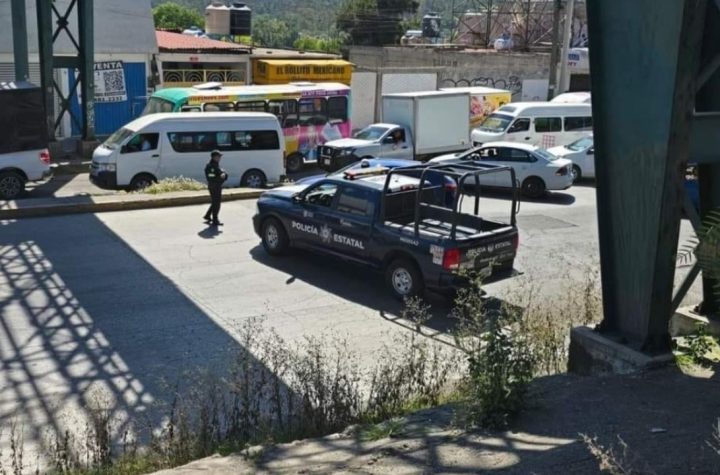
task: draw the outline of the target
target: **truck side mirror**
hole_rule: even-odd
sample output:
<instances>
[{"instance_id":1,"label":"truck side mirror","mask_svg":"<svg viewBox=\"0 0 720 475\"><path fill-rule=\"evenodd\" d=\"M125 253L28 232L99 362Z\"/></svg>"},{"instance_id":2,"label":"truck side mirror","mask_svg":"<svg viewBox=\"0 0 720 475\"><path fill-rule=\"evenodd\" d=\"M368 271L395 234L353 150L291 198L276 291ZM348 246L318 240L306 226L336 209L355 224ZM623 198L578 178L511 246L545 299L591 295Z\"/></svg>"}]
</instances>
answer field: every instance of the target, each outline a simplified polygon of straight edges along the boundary
<instances>
[{"instance_id":1,"label":"truck side mirror","mask_svg":"<svg viewBox=\"0 0 720 475\"><path fill-rule=\"evenodd\" d=\"M393 136L386 136L382 141L382 143L387 144L394 144L395 142L395 140Z\"/></svg>"},{"instance_id":2,"label":"truck side mirror","mask_svg":"<svg viewBox=\"0 0 720 475\"><path fill-rule=\"evenodd\" d=\"M297 195L293 195L292 200L295 203L301 203L305 201L305 199L303 195L301 194L295 194Z\"/></svg>"},{"instance_id":3,"label":"truck side mirror","mask_svg":"<svg viewBox=\"0 0 720 475\"><path fill-rule=\"evenodd\" d=\"M125 154L129 152L128 146L126 145L122 145L120 151L121 154Z\"/></svg>"},{"instance_id":4,"label":"truck side mirror","mask_svg":"<svg viewBox=\"0 0 720 475\"><path fill-rule=\"evenodd\" d=\"M594 147L592 147L588 149L587 154L588 155L594 155Z\"/></svg>"}]
</instances>

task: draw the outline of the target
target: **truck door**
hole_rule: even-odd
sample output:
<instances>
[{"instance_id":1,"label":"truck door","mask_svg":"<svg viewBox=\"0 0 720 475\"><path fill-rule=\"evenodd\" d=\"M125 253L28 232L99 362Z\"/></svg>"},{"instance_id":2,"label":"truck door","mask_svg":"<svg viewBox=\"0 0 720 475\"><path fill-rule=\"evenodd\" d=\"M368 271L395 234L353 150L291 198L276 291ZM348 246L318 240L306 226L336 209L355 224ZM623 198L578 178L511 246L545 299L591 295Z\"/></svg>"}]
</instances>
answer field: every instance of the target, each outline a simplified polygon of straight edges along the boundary
<instances>
[{"instance_id":1,"label":"truck door","mask_svg":"<svg viewBox=\"0 0 720 475\"><path fill-rule=\"evenodd\" d=\"M372 190L358 186L346 185L341 187L335 206L335 213L329 218L329 224L332 229L333 234L330 245L336 253L360 260L366 261L369 256L368 250L373 220L375 213L375 203Z\"/></svg>"},{"instance_id":2,"label":"truck door","mask_svg":"<svg viewBox=\"0 0 720 475\"><path fill-rule=\"evenodd\" d=\"M382 140L380 148L380 157L387 158L407 158L412 159L413 152L406 133L403 128L395 128L390 131Z\"/></svg>"},{"instance_id":3,"label":"truck door","mask_svg":"<svg viewBox=\"0 0 720 475\"><path fill-rule=\"evenodd\" d=\"M338 185L330 182L321 182L312 186L305 192L303 201L294 207L288 227L290 240L301 245L311 247L322 247L325 243L330 241L328 234L332 239L332 235L329 225L330 216L333 212L333 207L338 189Z\"/></svg>"}]
</instances>

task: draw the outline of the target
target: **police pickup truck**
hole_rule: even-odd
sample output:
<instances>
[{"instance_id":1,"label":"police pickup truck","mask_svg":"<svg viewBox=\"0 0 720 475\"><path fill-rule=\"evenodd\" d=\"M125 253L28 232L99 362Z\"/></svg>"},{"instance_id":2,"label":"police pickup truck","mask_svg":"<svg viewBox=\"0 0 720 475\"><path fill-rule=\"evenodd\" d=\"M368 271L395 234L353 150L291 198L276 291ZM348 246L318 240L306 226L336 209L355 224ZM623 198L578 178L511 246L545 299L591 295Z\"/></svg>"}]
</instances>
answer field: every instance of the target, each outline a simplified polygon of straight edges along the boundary
<instances>
[{"instance_id":1,"label":"police pickup truck","mask_svg":"<svg viewBox=\"0 0 720 475\"><path fill-rule=\"evenodd\" d=\"M518 231L516 225L517 200L514 192L509 217L506 222L484 219L479 216L480 185L475 186L473 203L462 203L468 195L457 193L453 204L449 206L437 189L442 180L428 178L435 174L453 177L461 191L466 184L479 183L481 174L509 173L515 184L514 169L502 166L453 164L429 166L425 165L392 169L381 167L351 170L341 175L331 175L310 185L290 185L265 192L258 200L254 226L266 251L272 255L284 254L290 247L307 249L365 265L384 271L388 287L397 298L420 295L426 288L442 292L458 288L467 282L460 271L491 270L490 279L497 280L511 275L518 245Z\"/></svg>"}]
</instances>

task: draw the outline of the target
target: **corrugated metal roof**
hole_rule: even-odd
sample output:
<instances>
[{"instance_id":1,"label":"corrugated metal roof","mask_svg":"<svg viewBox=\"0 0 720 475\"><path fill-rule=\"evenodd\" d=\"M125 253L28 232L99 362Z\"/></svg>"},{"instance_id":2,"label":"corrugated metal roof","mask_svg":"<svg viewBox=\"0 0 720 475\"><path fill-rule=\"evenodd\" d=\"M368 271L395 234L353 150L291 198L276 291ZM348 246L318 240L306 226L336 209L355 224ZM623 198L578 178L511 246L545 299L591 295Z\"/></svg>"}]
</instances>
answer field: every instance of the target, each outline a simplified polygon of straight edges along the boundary
<instances>
[{"instance_id":1,"label":"corrugated metal roof","mask_svg":"<svg viewBox=\"0 0 720 475\"><path fill-rule=\"evenodd\" d=\"M159 51L171 53L176 52L195 52L199 53L203 52L210 53L235 54L247 54L251 52L251 47L244 45L215 40L206 38L201 38L189 35L179 33L164 31L156 31L156 35Z\"/></svg>"}]
</instances>

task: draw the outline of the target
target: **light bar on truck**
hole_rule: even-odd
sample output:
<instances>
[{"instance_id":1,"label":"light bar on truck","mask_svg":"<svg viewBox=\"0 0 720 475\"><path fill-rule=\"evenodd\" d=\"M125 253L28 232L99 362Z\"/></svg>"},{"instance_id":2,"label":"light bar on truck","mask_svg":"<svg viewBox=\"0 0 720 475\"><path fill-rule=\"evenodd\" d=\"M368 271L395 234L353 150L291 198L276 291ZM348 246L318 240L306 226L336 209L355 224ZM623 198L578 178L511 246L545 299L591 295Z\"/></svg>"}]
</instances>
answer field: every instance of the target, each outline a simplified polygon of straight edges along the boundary
<instances>
[{"instance_id":1,"label":"light bar on truck","mask_svg":"<svg viewBox=\"0 0 720 475\"><path fill-rule=\"evenodd\" d=\"M355 180L367 177L383 175L387 174L390 169L389 167L375 166L377 167L348 170L344 174L344 178L348 180Z\"/></svg>"}]
</instances>

